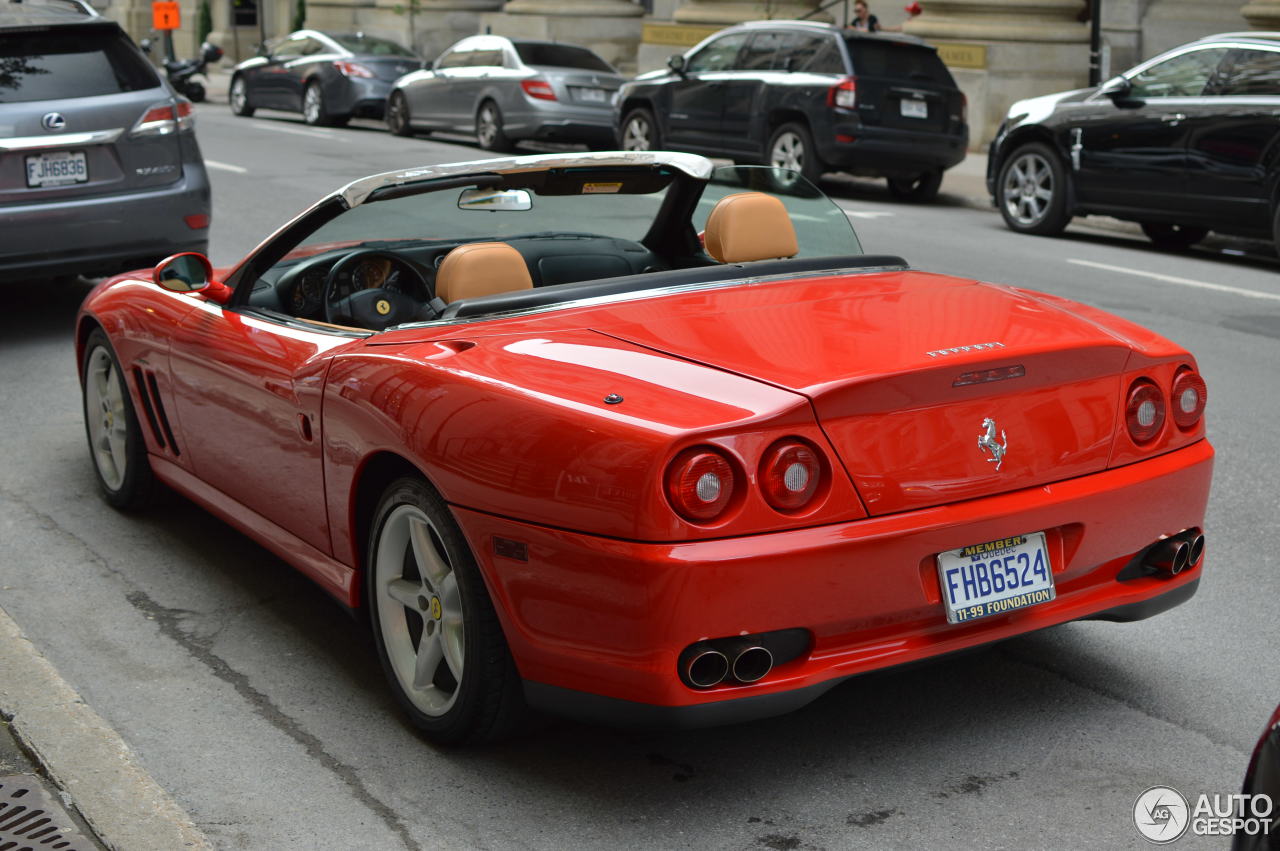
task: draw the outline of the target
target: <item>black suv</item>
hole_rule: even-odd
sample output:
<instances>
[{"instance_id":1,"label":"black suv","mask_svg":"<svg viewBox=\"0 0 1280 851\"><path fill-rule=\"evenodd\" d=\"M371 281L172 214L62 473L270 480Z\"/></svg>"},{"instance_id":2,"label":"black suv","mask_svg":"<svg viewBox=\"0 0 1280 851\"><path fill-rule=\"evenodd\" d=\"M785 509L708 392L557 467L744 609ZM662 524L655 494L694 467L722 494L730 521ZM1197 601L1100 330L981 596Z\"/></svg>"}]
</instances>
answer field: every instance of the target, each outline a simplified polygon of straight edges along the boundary
<instances>
[{"instance_id":1,"label":"black suv","mask_svg":"<svg viewBox=\"0 0 1280 851\"><path fill-rule=\"evenodd\" d=\"M944 170L963 160L968 142L966 100L933 47L909 36L870 34L799 21L764 21L738 25L714 34L683 55L672 56L665 71L649 72L623 85L614 106L619 145L626 150L679 150L794 169L814 181L825 170L840 170L859 175L887 177L891 192L898 198L923 201L936 196Z\"/></svg>"},{"instance_id":2,"label":"black suv","mask_svg":"<svg viewBox=\"0 0 1280 851\"><path fill-rule=\"evenodd\" d=\"M191 102L175 95L121 28L78 0L0 0L0 280L81 274L98 275L149 265L175 252L207 250L210 209L210 186L195 136Z\"/></svg>"},{"instance_id":3,"label":"black suv","mask_svg":"<svg viewBox=\"0 0 1280 851\"><path fill-rule=\"evenodd\" d=\"M1163 247L1184 248L1202 239L1210 230L1280 239L1280 185L1280 35L1260 33L1231 33L1207 37L1158 55L1098 87L1050 95L1017 102L1011 108L989 150L987 185L1009 228L1022 233L1055 234L1063 230L1073 215L1096 213L1139 222L1152 241Z\"/></svg>"}]
</instances>

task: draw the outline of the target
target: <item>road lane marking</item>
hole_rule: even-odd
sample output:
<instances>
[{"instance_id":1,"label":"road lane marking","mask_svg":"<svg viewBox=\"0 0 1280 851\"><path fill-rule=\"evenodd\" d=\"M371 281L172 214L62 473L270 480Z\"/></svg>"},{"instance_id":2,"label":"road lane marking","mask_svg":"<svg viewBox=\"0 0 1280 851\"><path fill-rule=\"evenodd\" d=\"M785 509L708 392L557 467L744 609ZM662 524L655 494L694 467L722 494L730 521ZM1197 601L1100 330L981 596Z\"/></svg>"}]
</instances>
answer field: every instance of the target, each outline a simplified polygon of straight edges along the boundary
<instances>
[{"instance_id":1,"label":"road lane marking","mask_svg":"<svg viewBox=\"0 0 1280 851\"><path fill-rule=\"evenodd\" d=\"M1088 260L1068 258L1066 262L1099 269L1144 277L1169 283L1208 290L1228 293L1245 297L1267 300L1280 301L1280 294L1268 293L1179 277L1175 276L1100 263Z\"/></svg>"},{"instance_id":2,"label":"road lane marking","mask_svg":"<svg viewBox=\"0 0 1280 851\"><path fill-rule=\"evenodd\" d=\"M844 210L845 214L850 217L866 219L874 219L884 217L892 217L896 213L884 211L858 211Z\"/></svg>"},{"instance_id":3,"label":"road lane marking","mask_svg":"<svg viewBox=\"0 0 1280 851\"><path fill-rule=\"evenodd\" d=\"M260 128L280 132L317 138L332 138L333 134L327 131L284 126L275 123L267 122L253 121L252 125Z\"/></svg>"},{"instance_id":4,"label":"road lane marking","mask_svg":"<svg viewBox=\"0 0 1280 851\"><path fill-rule=\"evenodd\" d=\"M240 174L244 174L248 172L246 168L230 164L223 163L205 158L204 162L207 167L219 170L223 170Z\"/></svg>"}]
</instances>

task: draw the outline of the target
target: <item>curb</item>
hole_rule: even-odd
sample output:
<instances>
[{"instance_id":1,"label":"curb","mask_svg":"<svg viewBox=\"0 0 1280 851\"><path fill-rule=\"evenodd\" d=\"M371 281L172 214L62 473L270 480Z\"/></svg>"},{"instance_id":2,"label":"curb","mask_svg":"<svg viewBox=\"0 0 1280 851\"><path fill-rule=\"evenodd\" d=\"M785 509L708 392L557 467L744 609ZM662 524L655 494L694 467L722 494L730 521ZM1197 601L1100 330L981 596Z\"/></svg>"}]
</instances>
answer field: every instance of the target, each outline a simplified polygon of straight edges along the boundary
<instances>
[{"instance_id":1,"label":"curb","mask_svg":"<svg viewBox=\"0 0 1280 851\"><path fill-rule=\"evenodd\" d=\"M212 849L213 845L187 814L147 772L124 740L65 682L54 667L21 632L16 623L0 607L0 703L15 735L52 781L72 799L77 810L105 846L130 851L174 851L178 849Z\"/></svg>"}]
</instances>

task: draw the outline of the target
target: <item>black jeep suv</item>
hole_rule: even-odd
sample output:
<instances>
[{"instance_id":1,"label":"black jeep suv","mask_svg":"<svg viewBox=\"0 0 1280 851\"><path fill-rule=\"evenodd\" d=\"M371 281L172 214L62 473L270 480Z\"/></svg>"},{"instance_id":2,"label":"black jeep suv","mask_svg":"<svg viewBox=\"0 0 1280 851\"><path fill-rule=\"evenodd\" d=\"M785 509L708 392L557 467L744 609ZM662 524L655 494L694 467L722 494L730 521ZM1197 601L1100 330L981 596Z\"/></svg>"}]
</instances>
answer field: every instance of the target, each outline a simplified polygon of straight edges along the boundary
<instances>
[{"instance_id":1,"label":"black jeep suv","mask_svg":"<svg viewBox=\"0 0 1280 851\"><path fill-rule=\"evenodd\" d=\"M797 21L766 21L741 24L714 34L683 55L672 56L665 71L649 72L623 85L614 104L618 142L624 150L678 150L796 169L812 181L829 169L888 178L890 191L898 198L925 201L936 196L944 170L963 160L968 142L966 100L933 47L909 36L868 34L822 24Z\"/></svg>"}]
</instances>

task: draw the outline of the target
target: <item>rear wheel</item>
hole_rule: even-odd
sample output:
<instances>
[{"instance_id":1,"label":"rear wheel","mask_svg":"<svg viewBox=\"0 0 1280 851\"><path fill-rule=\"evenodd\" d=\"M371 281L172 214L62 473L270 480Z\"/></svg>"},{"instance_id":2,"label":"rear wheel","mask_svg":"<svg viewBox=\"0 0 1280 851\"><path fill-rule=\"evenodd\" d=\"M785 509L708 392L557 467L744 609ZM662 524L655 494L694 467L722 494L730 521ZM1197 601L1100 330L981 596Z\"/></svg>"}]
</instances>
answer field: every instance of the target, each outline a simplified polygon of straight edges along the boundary
<instances>
[{"instance_id":1,"label":"rear wheel","mask_svg":"<svg viewBox=\"0 0 1280 851\"><path fill-rule=\"evenodd\" d=\"M398 136L413 136L413 131L410 121L409 108L403 92L397 91L392 93L387 105L386 122L391 133Z\"/></svg>"},{"instance_id":2,"label":"rear wheel","mask_svg":"<svg viewBox=\"0 0 1280 851\"><path fill-rule=\"evenodd\" d=\"M513 148L513 144L505 133L502 114L496 103L487 99L479 108L476 118L476 136L479 146L486 150L497 152L510 152Z\"/></svg>"},{"instance_id":3,"label":"rear wheel","mask_svg":"<svg viewBox=\"0 0 1280 851\"><path fill-rule=\"evenodd\" d=\"M1036 142L1015 149L1002 166L996 184L997 205L1008 227L1016 232L1041 235L1056 235L1065 228L1071 217L1066 205L1066 179L1064 169L1056 154L1046 145Z\"/></svg>"},{"instance_id":4,"label":"rear wheel","mask_svg":"<svg viewBox=\"0 0 1280 851\"><path fill-rule=\"evenodd\" d=\"M153 500L158 488L149 461L145 443L119 362L104 332L96 328L87 338L81 372L84 416L89 447L100 488L107 501L118 509L131 510L143 508Z\"/></svg>"},{"instance_id":5,"label":"rear wheel","mask_svg":"<svg viewBox=\"0 0 1280 851\"><path fill-rule=\"evenodd\" d=\"M366 595L378 654L394 695L416 725L433 740L443 744L488 741L513 731L525 714L521 682L476 562L446 503L420 478L402 478L389 485L376 510L366 564Z\"/></svg>"},{"instance_id":6,"label":"rear wheel","mask_svg":"<svg viewBox=\"0 0 1280 851\"><path fill-rule=\"evenodd\" d=\"M229 92L229 102L232 112L238 116L250 117L254 114L255 108L250 105L247 92L247 85L243 76L236 75L232 81Z\"/></svg>"},{"instance_id":7,"label":"rear wheel","mask_svg":"<svg viewBox=\"0 0 1280 851\"><path fill-rule=\"evenodd\" d=\"M1207 228L1162 223L1142 222L1141 226L1143 231L1153 244L1162 249L1179 250L1184 250L1204 239L1209 232Z\"/></svg>"},{"instance_id":8,"label":"rear wheel","mask_svg":"<svg viewBox=\"0 0 1280 851\"><path fill-rule=\"evenodd\" d=\"M934 169L909 178L887 178L889 192L895 199L917 203L925 203L933 201L937 197L942 181L943 174L941 169Z\"/></svg>"},{"instance_id":9,"label":"rear wheel","mask_svg":"<svg viewBox=\"0 0 1280 851\"><path fill-rule=\"evenodd\" d=\"M303 115L305 123L315 126L341 126L347 123L351 117L330 112L325 102L322 87L318 80L314 80L305 87L303 98Z\"/></svg>"},{"instance_id":10,"label":"rear wheel","mask_svg":"<svg viewBox=\"0 0 1280 851\"><path fill-rule=\"evenodd\" d=\"M621 128L619 143L623 151L648 151L659 150L661 146L657 125L652 112L646 108L637 108L630 111L624 119Z\"/></svg>"},{"instance_id":11,"label":"rear wheel","mask_svg":"<svg viewBox=\"0 0 1280 851\"><path fill-rule=\"evenodd\" d=\"M807 127L799 123L788 123L780 126L772 134L767 145L767 161L770 167L788 169L798 173L816 185L823 168L813 144L812 137Z\"/></svg>"}]
</instances>

